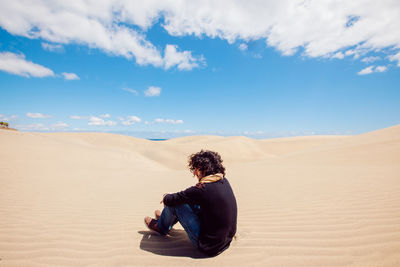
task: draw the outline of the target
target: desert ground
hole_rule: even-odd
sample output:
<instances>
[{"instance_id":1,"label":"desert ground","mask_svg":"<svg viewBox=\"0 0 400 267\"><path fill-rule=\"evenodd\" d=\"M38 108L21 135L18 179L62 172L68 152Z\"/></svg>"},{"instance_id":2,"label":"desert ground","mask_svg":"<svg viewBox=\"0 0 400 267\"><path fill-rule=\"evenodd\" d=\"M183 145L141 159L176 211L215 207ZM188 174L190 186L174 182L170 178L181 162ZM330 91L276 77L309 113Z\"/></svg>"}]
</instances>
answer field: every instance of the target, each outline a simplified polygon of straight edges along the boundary
<instances>
[{"instance_id":1,"label":"desert ground","mask_svg":"<svg viewBox=\"0 0 400 267\"><path fill-rule=\"evenodd\" d=\"M354 136L313 136L255 140L245 137L193 136L161 141L152 141L120 135L101 133L38 133L0 130L0 267L79 266L333 266L400 266L400 125ZM207 258L193 248L182 227L177 225L169 236L163 237L148 230L143 223L143 217L153 215L155 209L162 209L160 202L163 193L179 191L197 183L187 168L187 157L201 149L209 149L219 152L224 160L226 175L232 186L238 202L238 218L237 239L231 242L231 247L217 257Z\"/></svg>"}]
</instances>

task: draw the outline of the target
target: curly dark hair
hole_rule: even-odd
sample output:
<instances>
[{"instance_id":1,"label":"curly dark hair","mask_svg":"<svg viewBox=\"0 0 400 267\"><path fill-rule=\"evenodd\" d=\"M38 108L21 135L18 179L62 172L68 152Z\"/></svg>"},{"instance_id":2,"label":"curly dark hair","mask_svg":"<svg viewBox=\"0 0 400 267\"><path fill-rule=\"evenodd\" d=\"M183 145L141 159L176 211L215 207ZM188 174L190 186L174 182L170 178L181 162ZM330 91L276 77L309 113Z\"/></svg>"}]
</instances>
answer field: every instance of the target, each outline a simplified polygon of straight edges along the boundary
<instances>
[{"instance_id":1,"label":"curly dark hair","mask_svg":"<svg viewBox=\"0 0 400 267\"><path fill-rule=\"evenodd\" d=\"M225 168L222 164L223 161L220 155L216 152L211 151L207 150L201 150L200 152L190 155L188 161L188 166L191 172L194 173L195 169L198 169L203 177L206 176L218 173L222 173L225 177Z\"/></svg>"}]
</instances>

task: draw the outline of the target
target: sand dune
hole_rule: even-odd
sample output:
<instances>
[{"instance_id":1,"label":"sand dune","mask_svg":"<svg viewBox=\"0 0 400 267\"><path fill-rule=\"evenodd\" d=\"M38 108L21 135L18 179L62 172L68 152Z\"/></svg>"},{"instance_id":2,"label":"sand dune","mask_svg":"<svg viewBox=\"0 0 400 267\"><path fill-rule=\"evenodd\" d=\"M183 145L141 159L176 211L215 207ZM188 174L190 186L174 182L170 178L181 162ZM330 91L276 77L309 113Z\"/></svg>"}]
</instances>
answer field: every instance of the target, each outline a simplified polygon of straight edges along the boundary
<instances>
[{"instance_id":1,"label":"sand dune","mask_svg":"<svg viewBox=\"0 0 400 267\"><path fill-rule=\"evenodd\" d=\"M190 265L253 266L400 266L400 125L356 136L319 136L255 140L244 137L193 136L157 142L119 135L99 133L32 133L0 130L0 266L182 266ZM162 208L159 203L162 193L180 191L196 182L186 168L187 156L203 148L219 151L226 162L227 173L237 197L239 209L237 238L228 250L214 258L206 258L194 249L180 225L166 237L161 237L148 231L143 222L144 216L151 215L155 209Z\"/></svg>"}]
</instances>

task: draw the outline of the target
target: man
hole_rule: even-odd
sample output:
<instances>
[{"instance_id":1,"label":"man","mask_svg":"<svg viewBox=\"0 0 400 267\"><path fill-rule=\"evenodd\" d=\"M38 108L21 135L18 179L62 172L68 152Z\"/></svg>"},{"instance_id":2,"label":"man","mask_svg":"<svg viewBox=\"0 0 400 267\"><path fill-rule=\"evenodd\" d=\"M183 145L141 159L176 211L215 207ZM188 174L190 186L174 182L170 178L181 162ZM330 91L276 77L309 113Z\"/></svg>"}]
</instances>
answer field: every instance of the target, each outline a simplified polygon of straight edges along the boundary
<instances>
[{"instance_id":1,"label":"man","mask_svg":"<svg viewBox=\"0 0 400 267\"><path fill-rule=\"evenodd\" d=\"M219 154L215 152L202 150L190 156L188 166L190 170L198 180L197 184L177 193L164 195L162 202L165 206L162 212L155 210L156 220L146 216L145 223L150 229L159 233L164 236L172 229L173 225L179 221L187 233L189 238L196 247L210 256L215 256L228 248L236 232L237 216L237 206L235 197L231 187L228 181L225 177L225 169L222 164L222 160Z\"/></svg>"}]
</instances>

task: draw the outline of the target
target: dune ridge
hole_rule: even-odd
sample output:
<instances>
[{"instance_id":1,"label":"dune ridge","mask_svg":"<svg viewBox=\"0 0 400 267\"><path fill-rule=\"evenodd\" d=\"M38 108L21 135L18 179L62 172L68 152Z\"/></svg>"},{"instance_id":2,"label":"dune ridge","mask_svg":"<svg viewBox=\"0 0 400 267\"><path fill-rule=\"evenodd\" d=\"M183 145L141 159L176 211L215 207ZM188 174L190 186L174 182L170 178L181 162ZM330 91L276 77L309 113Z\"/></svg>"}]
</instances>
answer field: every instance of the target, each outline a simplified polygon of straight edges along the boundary
<instances>
[{"instance_id":1,"label":"dune ridge","mask_svg":"<svg viewBox=\"0 0 400 267\"><path fill-rule=\"evenodd\" d=\"M243 137L192 136L157 142L120 135L100 133L39 133L0 130L0 267L29 266L180 266L184 265L259 266L400 266L400 125L356 136L316 136L255 140ZM237 237L226 252L214 258L206 258L192 247L184 231L178 224L168 237L162 237L148 231L143 222L144 216L152 215L154 210L163 207L158 203L164 193L178 191L194 184L195 180L187 170L187 156L201 149L216 150L222 155L229 179L237 197L239 212Z\"/></svg>"}]
</instances>

